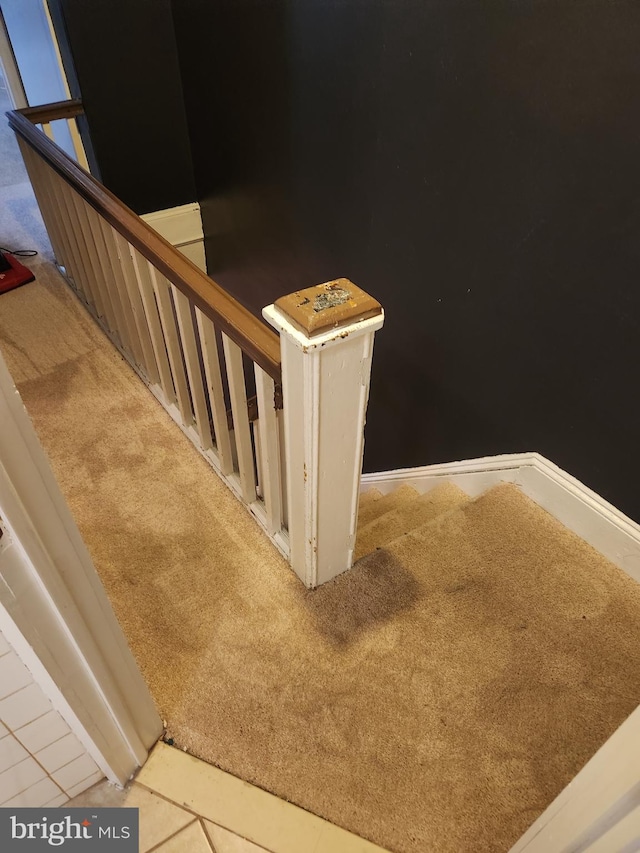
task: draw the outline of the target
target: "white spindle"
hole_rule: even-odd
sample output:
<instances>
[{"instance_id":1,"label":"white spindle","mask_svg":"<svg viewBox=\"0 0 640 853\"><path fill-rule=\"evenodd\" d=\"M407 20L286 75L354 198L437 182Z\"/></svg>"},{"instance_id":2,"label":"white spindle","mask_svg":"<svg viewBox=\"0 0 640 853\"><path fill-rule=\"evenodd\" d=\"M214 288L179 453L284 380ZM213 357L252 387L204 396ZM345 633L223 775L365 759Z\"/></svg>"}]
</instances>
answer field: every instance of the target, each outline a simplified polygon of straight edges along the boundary
<instances>
[{"instance_id":1,"label":"white spindle","mask_svg":"<svg viewBox=\"0 0 640 853\"><path fill-rule=\"evenodd\" d=\"M97 310L89 273L80 249L80 244L78 236L78 226L70 197L72 191L63 179L56 175L54 179L54 194L59 201L61 216L66 225L66 231L70 246L73 260L75 274L74 279L87 304L96 316Z\"/></svg>"},{"instance_id":2,"label":"white spindle","mask_svg":"<svg viewBox=\"0 0 640 853\"><path fill-rule=\"evenodd\" d=\"M199 436L202 447L207 450L213 448L213 443L205 394L205 390L190 305L188 298L172 285L171 287L187 373L195 417L195 426Z\"/></svg>"},{"instance_id":3,"label":"white spindle","mask_svg":"<svg viewBox=\"0 0 640 853\"><path fill-rule=\"evenodd\" d=\"M174 314L169 283L163 275L157 271L150 263L148 269L156 299L165 343L171 369L178 407L184 426L193 426L194 419L181 349L178 331Z\"/></svg>"},{"instance_id":4,"label":"white spindle","mask_svg":"<svg viewBox=\"0 0 640 853\"><path fill-rule=\"evenodd\" d=\"M264 500L263 481L263 462L261 444L261 436L259 428L259 422L257 418L253 420L250 419L250 427L254 450L256 489L256 495L259 500Z\"/></svg>"},{"instance_id":5,"label":"white spindle","mask_svg":"<svg viewBox=\"0 0 640 853\"><path fill-rule=\"evenodd\" d=\"M97 315L97 310L89 273L86 267L80 250L77 232L78 227L69 196L71 191L62 177L54 175L54 195L58 201L61 219L65 226L66 234L69 243L72 261L74 282L77 289L93 313Z\"/></svg>"},{"instance_id":6,"label":"white spindle","mask_svg":"<svg viewBox=\"0 0 640 853\"><path fill-rule=\"evenodd\" d=\"M53 248L56 261L60 266L64 266L66 253L65 245L62 239L60 226L49 197L50 168L45 166L40 159L24 141L17 135L17 139L34 193Z\"/></svg>"},{"instance_id":7,"label":"white spindle","mask_svg":"<svg viewBox=\"0 0 640 853\"><path fill-rule=\"evenodd\" d=\"M97 261L102 271L105 282L105 290L113 319L112 331L116 334L121 350L131 352L130 345L127 334L127 326L125 316L125 309L122 304L114 274L113 264L117 262L117 256L113 259L106 244L99 214L87 204L87 215L92 238L97 251Z\"/></svg>"},{"instance_id":8,"label":"white spindle","mask_svg":"<svg viewBox=\"0 0 640 853\"><path fill-rule=\"evenodd\" d=\"M77 273L68 235L69 224L66 217L62 212L60 199L56 193L56 181L60 179L51 168L47 165L18 137L25 162L30 164L30 178L50 236L54 234L58 244L58 248L53 247L59 265L62 260L68 280L77 291L78 287L75 281ZM82 299L84 294L80 292Z\"/></svg>"},{"instance_id":9,"label":"white spindle","mask_svg":"<svg viewBox=\"0 0 640 853\"><path fill-rule=\"evenodd\" d=\"M102 229L107 247L112 246L110 254L115 284L126 313L125 319L130 337L135 340L136 363L144 372L148 380L153 384L159 384L159 373L154 350L140 292L134 258L135 251L125 238L103 220Z\"/></svg>"},{"instance_id":10,"label":"white spindle","mask_svg":"<svg viewBox=\"0 0 640 853\"><path fill-rule=\"evenodd\" d=\"M123 344L123 350L126 356L130 361L138 366L142 363L140 351L139 336L136 326L125 280L125 267L128 256L128 244L109 223L100 216L98 223L110 264L114 289L114 301L117 305L120 327L120 337Z\"/></svg>"},{"instance_id":11,"label":"white spindle","mask_svg":"<svg viewBox=\"0 0 640 853\"><path fill-rule=\"evenodd\" d=\"M254 365L256 382L256 392L258 408L257 434L260 440L256 442L256 454L260 460L261 484L267 517L268 532L272 535L281 530L282 526L281 469L278 419L275 404L275 384L272 378L261 369L258 365Z\"/></svg>"},{"instance_id":12,"label":"white spindle","mask_svg":"<svg viewBox=\"0 0 640 853\"><path fill-rule=\"evenodd\" d=\"M227 419L226 408L220 363L214 325L200 310L195 308L196 320L199 333L208 392L214 428L216 448L215 452L220 470L223 475L230 475L233 470L233 457Z\"/></svg>"},{"instance_id":13,"label":"white spindle","mask_svg":"<svg viewBox=\"0 0 640 853\"><path fill-rule=\"evenodd\" d=\"M283 529L288 530L288 504L287 481L287 462L285 448L284 415L282 409L276 411L278 426L278 434L280 453L280 468L281 496L282 504L281 508L282 514L282 523Z\"/></svg>"},{"instance_id":14,"label":"white spindle","mask_svg":"<svg viewBox=\"0 0 640 853\"><path fill-rule=\"evenodd\" d=\"M100 224L111 265L114 283L123 314L123 329L129 344L129 350L136 366L142 370L151 381L157 381L157 370L155 364L155 358L151 345L146 321L141 303L130 254L130 246L127 240L102 218Z\"/></svg>"},{"instance_id":15,"label":"white spindle","mask_svg":"<svg viewBox=\"0 0 640 853\"><path fill-rule=\"evenodd\" d=\"M87 286L91 292L98 319L105 320L107 315L98 271L94 268L92 255L87 244L85 230L80 203L80 199L75 191L69 187L67 197L69 208L82 261L82 265L87 277Z\"/></svg>"},{"instance_id":16,"label":"white spindle","mask_svg":"<svg viewBox=\"0 0 640 853\"><path fill-rule=\"evenodd\" d=\"M48 138L55 142L55 139L52 127L50 122L44 122L41 126L44 132Z\"/></svg>"},{"instance_id":17,"label":"white spindle","mask_svg":"<svg viewBox=\"0 0 640 853\"><path fill-rule=\"evenodd\" d=\"M52 218L58 231L59 239L62 245L62 255L64 259L64 267L66 278L82 300L88 304L88 298L82 286L82 275L70 237L71 225L66 214L58 186L62 179L47 165L36 157L42 188L50 206Z\"/></svg>"},{"instance_id":18,"label":"white spindle","mask_svg":"<svg viewBox=\"0 0 640 853\"><path fill-rule=\"evenodd\" d=\"M102 292L102 299L107 317L107 323L110 331L117 339L121 343L119 331L120 324L115 297L116 295L113 283L113 276L110 263L105 253L104 244L101 231L96 221L99 214L82 198L81 202L85 215L86 242L91 246L93 254L93 267L98 270Z\"/></svg>"},{"instance_id":19,"label":"white spindle","mask_svg":"<svg viewBox=\"0 0 640 853\"><path fill-rule=\"evenodd\" d=\"M249 504L256 500L256 484L253 451L248 413L246 387L241 349L223 333L222 336L233 419L240 483L243 500Z\"/></svg>"},{"instance_id":20,"label":"white spindle","mask_svg":"<svg viewBox=\"0 0 640 853\"><path fill-rule=\"evenodd\" d=\"M108 264L103 263L104 258L101 254L99 245L96 239L92 225L92 215L96 215L94 211L86 201L74 193L74 200L81 227L82 235L88 254L88 259L92 272L96 290L99 294L99 298L103 308L108 328L112 332L117 332L119 325L113 300L113 286L110 276L110 268Z\"/></svg>"},{"instance_id":21,"label":"white spindle","mask_svg":"<svg viewBox=\"0 0 640 853\"><path fill-rule=\"evenodd\" d=\"M131 256L141 298L153 352L158 371L158 382L163 394L166 405L170 406L176 403L176 394L166 349L162 327L150 274L150 266L147 260L132 249Z\"/></svg>"}]
</instances>

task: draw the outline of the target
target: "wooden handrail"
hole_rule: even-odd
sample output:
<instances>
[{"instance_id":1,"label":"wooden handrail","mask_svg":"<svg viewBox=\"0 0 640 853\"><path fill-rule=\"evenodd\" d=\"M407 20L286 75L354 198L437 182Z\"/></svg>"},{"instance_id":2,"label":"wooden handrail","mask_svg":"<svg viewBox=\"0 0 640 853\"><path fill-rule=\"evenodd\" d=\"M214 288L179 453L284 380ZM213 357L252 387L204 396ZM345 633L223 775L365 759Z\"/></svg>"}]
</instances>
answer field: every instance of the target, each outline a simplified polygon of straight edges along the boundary
<instances>
[{"instance_id":1,"label":"wooden handrail","mask_svg":"<svg viewBox=\"0 0 640 853\"><path fill-rule=\"evenodd\" d=\"M39 124L57 120L71 118L84 114L84 109L81 101L77 99L24 108L17 111L22 115L29 119L32 124Z\"/></svg>"},{"instance_id":2,"label":"wooden handrail","mask_svg":"<svg viewBox=\"0 0 640 853\"><path fill-rule=\"evenodd\" d=\"M80 195L157 269L208 317L256 363L279 383L281 378L280 349L279 336L264 324L153 229L106 188L85 171L33 124L82 114L82 105L78 100L6 112L10 127Z\"/></svg>"}]
</instances>

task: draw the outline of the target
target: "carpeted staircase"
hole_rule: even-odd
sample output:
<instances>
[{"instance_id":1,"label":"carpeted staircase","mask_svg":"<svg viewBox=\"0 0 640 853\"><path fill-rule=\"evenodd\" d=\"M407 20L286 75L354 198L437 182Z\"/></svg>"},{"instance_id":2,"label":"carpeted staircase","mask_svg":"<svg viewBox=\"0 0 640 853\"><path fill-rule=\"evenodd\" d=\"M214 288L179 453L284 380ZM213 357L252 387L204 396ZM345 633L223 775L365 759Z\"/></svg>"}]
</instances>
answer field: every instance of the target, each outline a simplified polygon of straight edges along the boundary
<instances>
[{"instance_id":1,"label":"carpeted staircase","mask_svg":"<svg viewBox=\"0 0 640 853\"><path fill-rule=\"evenodd\" d=\"M439 516L463 506L470 499L463 491L449 483L443 483L422 496L416 489L409 486L402 486L385 496L375 489L368 490L360 498L355 557L356 560L390 543L394 540L434 520Z\"/></svg>"},{"instance_id":2,"label":"carpeted staircase","mask_svg":"<svg viewBox=\"0 0 640 853\"><path fill-rule=\"evenodd\" d=\"M447 482L423 495L405 486L386 496L372 490L362 496L355 568L314 591L307 591L259 529L101 333L56 274L43 263L36 282L0 297L0 345L135 656L177 746L394 851L405 853L485 853L506 851L640 702L640 586L511 485L499 485L473 500Z\"/></svg>"}]
</instances>

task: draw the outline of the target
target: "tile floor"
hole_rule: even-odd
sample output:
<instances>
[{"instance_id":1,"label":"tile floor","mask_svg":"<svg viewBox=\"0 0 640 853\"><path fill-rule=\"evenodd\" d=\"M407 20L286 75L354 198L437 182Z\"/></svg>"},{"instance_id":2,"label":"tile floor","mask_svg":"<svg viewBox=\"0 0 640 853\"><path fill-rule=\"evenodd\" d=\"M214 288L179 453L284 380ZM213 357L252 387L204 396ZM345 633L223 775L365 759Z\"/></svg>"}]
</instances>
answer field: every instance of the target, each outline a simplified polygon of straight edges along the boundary
<instances>
[{"instance_id":1,"label":"tile floor","mask_svg":"<svg viewBox=\"0 0 640 853\"><path fill-rule=\"evenodd\" d=\"M158 743L152 752L148 761L127 789L120 790L106 782L100 783L65 805L76 807L135 807L139 809L140 831L140 852L185 853L275 853L384 853L381 848L235 777L163 743Z\"/></svg>"}]
</instances>

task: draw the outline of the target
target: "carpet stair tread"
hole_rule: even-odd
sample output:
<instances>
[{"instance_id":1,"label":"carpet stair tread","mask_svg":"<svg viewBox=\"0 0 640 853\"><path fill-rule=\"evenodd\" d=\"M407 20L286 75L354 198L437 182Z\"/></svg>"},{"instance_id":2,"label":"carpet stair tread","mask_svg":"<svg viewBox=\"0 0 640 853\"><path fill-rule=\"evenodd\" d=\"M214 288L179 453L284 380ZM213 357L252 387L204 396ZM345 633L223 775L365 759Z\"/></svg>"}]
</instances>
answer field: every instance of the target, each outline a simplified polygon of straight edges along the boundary
<instances>
[{"instance_id":1,"label":"carpet stair tread","mask_svg":"<svg viewBox=\"0 0 640 853\"><path fill-rule=\"evenodd\" d=\"M359 498L359 506L360 510L365 506L369 504L373 503L383 497L382 493L377 489L373 487L362 493Z\"/></svg>"},{"instance_id":2,"label":"carpet stair tread","mask_svg":"<svg viewBox=\"0 0 640 853\"><path fill-rule=\"evenodd\" d=\"M419 497L420 493L414 488L410 486L402 485L391 492L375 500L366 501L363 505L361 497L359 507L358 526L363 527L392 509L395 509L412 501Z\"/></svg>"},{"instance_id":3,"label":"carpet stair tread","mask_svg":"<svg viewBox=\"0 0 640 853\"><path fill-rule=\"evenodd\" d=\"M377 549L384 547L396 539L436 519L440 516L461 507L470 500L467 494L454 484L444 482L423 495L418 494L413 500L401 500L385 513L363 525L358 524L355 555L356 560ZM388 497L393 498L398 491L392 493Z\"/></svg>"}]
</instances>

